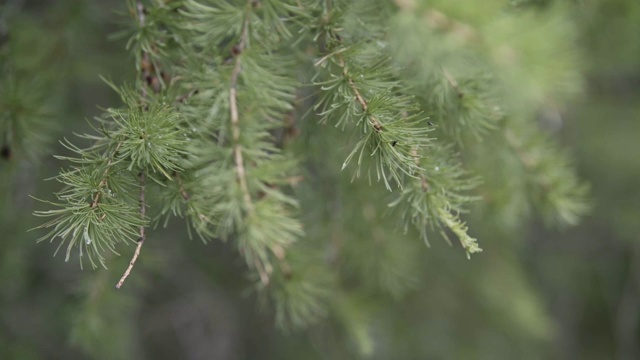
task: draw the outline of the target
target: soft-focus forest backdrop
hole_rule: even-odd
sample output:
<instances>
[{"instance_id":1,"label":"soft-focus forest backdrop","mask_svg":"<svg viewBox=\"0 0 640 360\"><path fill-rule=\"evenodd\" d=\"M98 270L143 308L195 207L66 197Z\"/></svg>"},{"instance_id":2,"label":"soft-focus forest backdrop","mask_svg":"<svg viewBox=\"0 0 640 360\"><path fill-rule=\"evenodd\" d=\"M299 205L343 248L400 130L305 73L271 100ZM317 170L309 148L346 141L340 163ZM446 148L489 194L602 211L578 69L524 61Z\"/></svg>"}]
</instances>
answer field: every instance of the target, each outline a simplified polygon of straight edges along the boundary
<instances>
[{"instance_id":1,"label":"soft-focus forest backdrop","mask_svg":"<svg viewBox=\"0 0 640 360\"><path fill-rule=\"evenodd\" d=\"M389 319L368 319L370 334L362 334L363 329L349 329L354 340L343 342L339 332L319 331L285 333L275 329L268 311L261 311L254 296L245 294L248 283L234 249L218 241L206 245L188 239L180 225L151 231L142 262L121 291L112 288L129 260L129 254L110 259L109 270L79 270L76 262L65 263L61 256L53 258L53 245L34 242L41 234L26 231L40 223L31 213L43 207L29 196L48 199L60 184L43 180L56 175L61 163L50 156L65 152L54 140L48 153L37 153L41 139L35 136L22 152L32 159L12 157L14 149L2 149L0 172L0 359L131 359L135 358L248 359L352 358L369 354L374 358L499 359L640 359L640 89L640 3L636 0L580 0L573 3L585 82L583 94L559 112L554 110L540 115L574 157L580 176L591 184L592 210L577 227L550 231L539 223L503 235L487 218L470 216L469 225L483 244L484 252L469 260L439 240L421 250L422 271L414 277L420 285L399 300L388 298ZM42 127L54 139L71 138L74 132L90 131L86 120L102 112L98 107L118 105L118 96L99 79L98 74L120 83L136 76L123 40L109 40L109 36L120 29L118 12L127 9L123 1L57 1L7 1L0 10L0 48L8 44L18 67L15 74L3 74L1 86L26 86L19 91L30 102L45 99L47 115ZM369 190L353 188L349 196L367 198ZM349 306L372 306L365 297ZM32 86L14 80L32 75ZM376 324L392 328L377 331ZM330 323L319 327L341 327Z\"/></svg>"}]
</instances>

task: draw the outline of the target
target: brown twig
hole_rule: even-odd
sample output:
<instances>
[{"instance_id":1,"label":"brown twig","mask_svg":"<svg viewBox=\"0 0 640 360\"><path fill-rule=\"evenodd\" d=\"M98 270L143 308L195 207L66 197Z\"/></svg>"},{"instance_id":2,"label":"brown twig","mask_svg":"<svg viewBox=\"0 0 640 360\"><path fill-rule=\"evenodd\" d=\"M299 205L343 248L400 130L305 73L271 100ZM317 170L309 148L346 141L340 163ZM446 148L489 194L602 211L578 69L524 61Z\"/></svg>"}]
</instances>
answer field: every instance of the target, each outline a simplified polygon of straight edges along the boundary
<instances>
[{"instance_id":1,"label":"brown twig","mask_svg":"<svg viewBox=\"0 0 640 360\"><path fill-rule=\"evenodd\" d=\"M349 87L353 90L357 101L362 107L364 112L367 112L368 108L367 102L361 94L359 90L355 84L352 77L348 75L347 67L342 57L339 55L339 61L340 65L343 69L343 74L348 80ZM380 132L382 130L382 126L376 117L370 114L369 115L370 123L376 132Z\"/></svg>"},{"instance_id":2,"label":"brown twig","mask_svg":"<svg viewBox=\"0 0 640 360\"><path fill-rule=\"evenodd\" d=\"M129 275L136 262L141 250L143 244L146 238L146 228L144 224L140 226L139 234L140 236L132 259L130 262L128 267L116 286L117 290L121 287L126 279ZM146 181L144 172L140 172L140 185L141 185L139 201L140 201L140 216L143 221L146 213L145 190L145 181Z\"/></svg>"},{"instance_id":3,"label":"brown twig","mask_svg":"<svg viewBox=\"0 0 640 360\"><path fill-rule=\"evenodd\" d=\"M148 52L143 52L142 76L144 81L141 90L142 99L146 99L148 94L147 89L148 86L152 86L152 90L155 92L159 92L160 88L153 85L153 77L151 69L152 67ZM140 225L138 242L133 256L128 267L116 286L117 290L121 287L131 272L140 254L141 249L146 237L146 227L144 223ZM146 183L146 178L144 168L140 173L139 177L140 189L139 201L140 211L140 219L144 222L146 214L146 203L145 199ZM140 26L144 26L145 22L145 10L141 1L137 1L137 9Z\"/></svg>"},{"instance_id":4,"label":"brown twig","mask_svg":"<svg viewBox=\"0 0 640 360\"><path fill-rule=\"evenodd\" d=\"M346 47L326 55L313 64L316 66L320 66L324 62L333 56L337 57L339 65L343 70L343 76L346 78L350 88L351 88L355 95L357 101L360 105L365 113L368 109L368 104L362 95L360 91L356 85L353 79L348 73L348 69L343 58L340 54L348 49ZM370 119L370 123L376 132L380 132L383 128L380 122L376 117L371 114L368 114L368 118Z\"/></svg>"},{"instance_id":5,"label":"brown twig","mask_svg":"<svg viewBox=\"0 0 640 360\"><path fill-rule=\"evenodd\" d=\"M180 175L181 174L177 172L173 172L175 173L173 174L176 179L179 189L179 191L183 199L186 201L190 199L190 195L189 194L186 190L184 186L184 183Z\"/></svg>"},{"instance_id":6,"label":"brown twig","mask_svg":"<svg viewBox=\"0 0 640 360\"><path fill-rule=\"evenodd\" d=\"M249 32L249 14L247 13L244 20L239 44L234 47L233 51L235 58L235 64L231 76L231 82L229 94L231 124L232 132L234 160L236 165L237 178L240 188L243 194L243 198L248 211L253 213L254 207L249 190L246 178L246 170L242 151L242 147L240 143L240 122L237 104L237 88L238 78L242 68L241 63L241 53L245 50ZM251 0L248 5L251 6Z\"/></svg>"},{"instance_id":7,"label":"brown twig","mask_svg":"<svg viewBox=\"0 0 640 360\"><path fill-rule=\"evenodd\" d=\"M233 148L234 160L236 167L237 178L246 208L249 213L253 213L255 210L249 189L246 176L246 170L240 138L240 119L238 109L237 89L239 76L242 70L242 54L246 49L249 33L250 13L247 11L242 27L239 43L233 47L232 52L234 59L234 66L231 75L231 81L229 94L230 114ZM262 282L265 286L269 284L269 272L258 258L254 258L254 264ZM256 6L254 0L248 0L248 8Z\"/></svg>"}]
</instances>

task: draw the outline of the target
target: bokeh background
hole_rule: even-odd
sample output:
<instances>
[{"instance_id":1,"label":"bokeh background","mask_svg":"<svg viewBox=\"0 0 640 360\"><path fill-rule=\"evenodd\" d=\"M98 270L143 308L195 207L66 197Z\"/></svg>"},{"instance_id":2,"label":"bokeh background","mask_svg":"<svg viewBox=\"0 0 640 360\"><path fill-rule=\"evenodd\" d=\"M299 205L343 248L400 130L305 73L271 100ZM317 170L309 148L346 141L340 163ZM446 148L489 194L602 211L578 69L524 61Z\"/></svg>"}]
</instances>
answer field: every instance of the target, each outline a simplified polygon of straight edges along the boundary
<instances>
[{"instance_id":1,"label":"bokeh background","mask_svg":"<svg viewBox=\"0 0 640 360\"><path fill-rule=\"evenodd\" d=\"M388 298L389 319L370 319L369 335L344 342L339 332L315 331L286 333L275 329L269 311L261 311L254 296L246 292L249 283L233 248L217 241L206 245L187 239L181 223L151 232L143 258L121 292L112 288L129 260L129 253L109 260L109 270L80 270L75 262L64 263L62 256L52 257L54 245L34 242L42 233L26 231L40 223L31 213L43 207L30 196L49 199L59 183L43 180L56 174L61 164L50 155L65 152L54 140L43 154L40 135L32 133L24 149L2 149L0 167L0 359L246 359L355 358L374 350L369 357L384 359L640 359L640 3L636 0L574 0L585 85L584 93L562 111L543 115L557 124L557 138L573 156L580 176L591 184L592 210L577 227L549 230L540 223L518 229L518 236L503 236L481 218L470 218L470 226L484 243L485 252L468 261L459 252L437 242L420 254L425 266L415 280L422 285L399 300ZM86 120L98 115L101 107L118 105L117 96L98 78L100 74L119 83L136 76L123 40L110 40L110 35L120 30L118 12L127 10L122 1L0 1L0 48L11 53L14 69L0 79L4 87L21 86L22 101L43 104L40 127L55 140L91 129ZM0 104L6 106L14 100L0 96ZM376 331L376 324L384 324L388 331Z\"/></svg>"}]
</instances>

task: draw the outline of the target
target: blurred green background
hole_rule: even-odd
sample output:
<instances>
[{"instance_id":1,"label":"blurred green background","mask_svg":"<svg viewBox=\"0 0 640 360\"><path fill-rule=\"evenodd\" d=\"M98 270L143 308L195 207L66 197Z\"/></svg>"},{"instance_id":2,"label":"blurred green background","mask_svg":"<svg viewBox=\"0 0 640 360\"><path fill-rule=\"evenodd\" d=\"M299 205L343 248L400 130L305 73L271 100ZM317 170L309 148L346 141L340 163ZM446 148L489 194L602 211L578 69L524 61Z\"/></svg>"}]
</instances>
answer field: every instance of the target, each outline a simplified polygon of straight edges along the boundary
<instances>
[{"instance_id":1,"label":"blurred green background","mask_svg":"<svg viewBox=\"0 0 640 360\"><path fill-rule=\"evenodd\" d=\"M583 95L561 113L548 116L558 124L558 137L574 156L580 175L592 185L593 209L577 228L549 231L540 224L520 229L518 237L500 235L481 218L470 219L470 227L483 242L484 252L469 261L447 246L438 242L418 255L425 265L415 280L422 284L400 300L388 299L388 318L368 319L375 348L372 359L640 359L640 119L640 2L636 0L576 0L574 18L579 27L586 87ZM57 174L60 163L49 155L65 152L54 140L48 153L38 153L41 136L28 130L22 149L2 149L0 176L0 359L245 359L356 358L369 339L344 340L338 332L322 331L336 324L324 324L305 333L284 333L275 329L268 312L261 311L254 296L245 294L249 283L233 248L218 242L205 245L187 239L182 224L152 231L142 260L122 292L112 288L128 262L130 249L123 250L125 256L111 258L108 270L79 270L75 262L64 263L62 256L51 258L55 246L34 241L41 235L26 231L40 223L31 213L42 207L29 196L49 199L59 183L43 180ZM12 64L2 64L2 87L22 86L23 100L39 104L39 112L28 115L55 140L90 129L86 120L100 113L99 107L118 105L117 96L98 78L99 74L119 83L135 76L131 58L124 49L124 41L111 41L108 37L119 29L117 11L126 11L122 1L43 1L7 1L0 10L0 50ZM0 104L11 108L13 100L0 96ZM365 298L360 303L351 301L350 306L368 306Z\"/></svg>"}]
</instances>

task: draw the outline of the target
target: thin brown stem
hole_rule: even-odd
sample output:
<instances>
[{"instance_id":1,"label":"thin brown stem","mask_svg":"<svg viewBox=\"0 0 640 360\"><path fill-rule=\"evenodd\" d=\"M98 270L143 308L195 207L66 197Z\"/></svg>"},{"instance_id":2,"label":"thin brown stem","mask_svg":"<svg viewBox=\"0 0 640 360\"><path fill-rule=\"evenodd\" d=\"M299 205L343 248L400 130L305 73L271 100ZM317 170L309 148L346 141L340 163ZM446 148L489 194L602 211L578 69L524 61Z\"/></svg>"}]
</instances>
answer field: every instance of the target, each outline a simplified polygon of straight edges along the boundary
<instances>
[{"instance_id":1,"label":"thin brown stem","mask_svg":"<svg viewBox=\"0 0 640 360\"><path fill-rule=\"evenodd\" d=\"M357 102L360 104L364 112L367 112L368 108L368 103L361 94L360 91L355 84L353 78L349 76L347 67L342 57L339 55L339 63L343 70L343 74L347 79L349 86L355 94ZM382 126L378 119L369 113L368 117L373 128L376 132L380 132L382 130Z\"/></svg>"},{"instance_id":2,"label":"thin brown stem","mask_svg":"<svg viewBox=\"0 0 640 360\"><path fill-rule=\"evenodd\" d=\"M249 14L247 11L243 25L239 44L234 47L235 63L231 76L231 82L229 94L230 112L233 147L234 159L236 167L237 179L243 195L243 199L246 207L249 212L253 212L254 208L246 178L246 170L240 138L241 131L240 128L240 121L237 103L237 91L238 79L242 69L241 60L242 58L241 53L245 50L248 39L249 31ZM251 0L248 5L251 6Z\"/></svg>"},{"instance_id":3,"label":"thin brown stem","mask_svg":"<svg viewBox=\"0 0 640 360\"><path fill-rule=\"evenodd\" d=\"M127 269L115 287L119 289L130 274L140 254L140 252L146 238L146 226L144 222L146 214L146 202L145 198L146 190L146 177L144 169L140 171L139 180L140 187L139 204L140 210L139 208L140 217L143 223L139 226L139 237L135 251ZM153 77L152 72L153 66L149 54L143 50L141 68L143 79L143 84L140 89L143 101L147 98L148 93L146 88L153 84ZM145 10L142 2L138 0L136 4L139 23L141 27L145 25ZM159 92L159 87L154 87L151 89L155 92ZM146 112L147 107L145 104L144 108Z\"/></svg>"},{"instance_id":4,"label":"thin brown stem","mask_svg":"<svg viewBox=\"0 0 640 360\"><path fill-rule=\"evenodd\" d=\"M121 287L129 275L135 264L137 260L144 242L146 238L146 228L144 224L140 225L139 236L138 242L133 257L130 262L128 267L116 286L117 290ZM140 216L143 221L145 219L146 211L145 190L145 186L146 180L144 172L140 172L140 195L139 199L140 203Z\"/></svg>"},{"instance_id":5,"label":"thin brown stem","mask_svg":"<svg viewBox=\"0 0 640 360\"><path fill-rule=\"evenodd\" d=\"M177 183L178 183L179 191L182 197L185 201L188 201L190 199L190 195L189 194L186 190L184 186L184 183L181 176L180 177L180 173L176 172L175 172L174 176L175 176Z\"/></svg>"}]
</instances>

